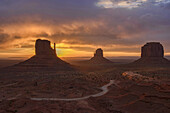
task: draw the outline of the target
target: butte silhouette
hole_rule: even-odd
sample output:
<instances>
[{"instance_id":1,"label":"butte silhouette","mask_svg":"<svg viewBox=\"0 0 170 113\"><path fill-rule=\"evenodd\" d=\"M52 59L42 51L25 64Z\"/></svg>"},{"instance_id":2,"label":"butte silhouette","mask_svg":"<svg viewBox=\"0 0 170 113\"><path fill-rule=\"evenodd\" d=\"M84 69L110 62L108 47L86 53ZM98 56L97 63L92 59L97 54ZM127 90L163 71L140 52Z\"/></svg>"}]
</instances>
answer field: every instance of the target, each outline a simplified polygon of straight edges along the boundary
<instances>
[{"instance_id":1,"label":"butte silhouette","mask_svg":"<svg viewBox=\"0 0 170 113\"><path fill-rule=\"evenodd\" d=\"M114 63L104 57L103 55L103 51L100 47L99 50L98 48L94 54L94 58L93 56L87 63L92 64L109 64Z\"/></svg>"},{"instance_id":2,"label":"butte silhouette","mask_svg":"<svg viewBox=\"0 0 170 113\"><path fill-rule=\"evenodd\" d=\"M165 65L165 66L170 64L170 61L165 58L164 57L164 49L162 45L163 44L161 44L158 42L150 42L146 44L141 48L141 58L132 63L133 64L141 66L143 65L150 66L161 66Z\"/></svg>"},{"instance_id":3,"label":"butte silhouette","mask_svg":"<svg viewBox=\"0 0 170 113\"><path fill-rule=\"evenodd\" d=\"M25 61L20 63L13 66L11 67L16 68L17 68L21 70L23 69L24 71L25 69L30 70L28 69L35 70L49 71L54 70L73 70L72 66L68 63L62 60L58 57L57 56L55 46L55 42L54 45L54 49L52 49L50 43L51 45L51 42L47 40L43 40L40 39L36 40L35 47L35 55L29 59Z\"/></svg>"}]
</instances>

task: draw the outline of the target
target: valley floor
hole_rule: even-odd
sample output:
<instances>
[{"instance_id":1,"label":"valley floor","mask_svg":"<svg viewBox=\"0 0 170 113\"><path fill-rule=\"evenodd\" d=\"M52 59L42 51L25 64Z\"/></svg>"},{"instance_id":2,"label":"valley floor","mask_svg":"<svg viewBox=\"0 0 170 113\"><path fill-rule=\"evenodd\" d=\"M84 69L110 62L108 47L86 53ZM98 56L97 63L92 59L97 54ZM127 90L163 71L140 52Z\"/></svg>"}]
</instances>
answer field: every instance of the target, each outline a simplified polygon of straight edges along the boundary
<instances>
[{"instance_id":1,"label":"valley floor","mask_svg":"<svg viewBox=\"0 0 170 113\"><path fill-rule=\"evenodd\" d=\"M0 75L0 113L170 113L170 69L168 68L128 68L116 67L114 68L104 69L99 71L89 72L75 72L71 71L65 72L36 72L14 73L10 72L8 73L4 73ZM99 94L103 91L101 86L105 86L105 91L108 90L108 91L97 96L93 95ZM88 98L81 99L75 100L75 98L82 98L87 96ZM114 83L109 84L110 80L114 80ZM61 99L71 99L73 100L67 101ZM53 98L57 98L56 100Z\"/></svg>"}]
</instances>

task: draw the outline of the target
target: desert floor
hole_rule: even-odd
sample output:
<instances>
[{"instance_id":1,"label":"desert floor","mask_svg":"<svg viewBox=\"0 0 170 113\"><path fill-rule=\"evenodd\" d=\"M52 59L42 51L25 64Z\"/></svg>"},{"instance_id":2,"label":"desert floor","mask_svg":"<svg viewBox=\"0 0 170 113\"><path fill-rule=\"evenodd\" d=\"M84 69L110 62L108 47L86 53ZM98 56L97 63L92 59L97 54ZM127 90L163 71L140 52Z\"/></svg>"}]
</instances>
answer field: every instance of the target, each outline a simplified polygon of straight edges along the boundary
<instances>
[{"instance_id":1,"label":"desert floor","mask_svg":"<svg viewBox=\"0 0 170 113\"><path fill-rule=\"evenodd\" d=\"M114 67L99 69L94 70L96 71L71 71L63 72L65 71L55 72L56 71L50 72L8 72L0 74L0 113L170 113L170 68L140 68L122 67L116 66L118 67ZM101 87L105 85L109 84L110 80L114 80L116 84L110 84L108 87L108 92L99 96L91 96L87 98L83 98L90 95L94 95L102 92ZM75 98L82 98L81 99L75 100ZM42 100L45 98L47 100Z\"/></svg>"}]
</instances>

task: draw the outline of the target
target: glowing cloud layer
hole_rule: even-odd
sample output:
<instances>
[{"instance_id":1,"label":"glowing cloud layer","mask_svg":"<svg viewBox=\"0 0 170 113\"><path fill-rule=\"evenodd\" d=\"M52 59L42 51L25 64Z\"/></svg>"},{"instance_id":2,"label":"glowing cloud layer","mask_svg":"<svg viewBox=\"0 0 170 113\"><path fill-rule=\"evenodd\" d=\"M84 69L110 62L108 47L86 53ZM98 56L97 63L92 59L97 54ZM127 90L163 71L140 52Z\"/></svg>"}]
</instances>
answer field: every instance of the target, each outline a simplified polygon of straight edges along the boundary
<instances>
[{"instance_id":1,"label":"glowing cloud layer","mask_svg":"<svg viewBox=\"0 0 170 113\"><path fill-rule=\"evenodd\" d=\"M104 51L106 56L140 56L140 47L144 44L149 41L160 41L164 45L166 54L169 55L170 51L169 43L170 33L169 31L170 27L170 4L169 0L82 0L84 1L76 0L61 0L63 1L55 0L49 0L51 1L43 0L1 0L0 3L0 23L0 58L17 57L31 57L34 53L34 48L35 40L39 38L46 39L57 43L57 52L60 57L92 56L95 49L101 47Z\"/></svg>"}]
</instances>

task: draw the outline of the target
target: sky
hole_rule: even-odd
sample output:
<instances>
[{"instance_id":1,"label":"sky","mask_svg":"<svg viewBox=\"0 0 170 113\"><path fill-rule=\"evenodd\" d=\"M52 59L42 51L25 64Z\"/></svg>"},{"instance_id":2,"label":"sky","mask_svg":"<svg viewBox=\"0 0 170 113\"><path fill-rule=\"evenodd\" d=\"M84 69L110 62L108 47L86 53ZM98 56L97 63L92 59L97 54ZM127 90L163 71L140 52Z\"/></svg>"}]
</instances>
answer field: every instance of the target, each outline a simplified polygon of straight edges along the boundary
<instances>
[{"instance_id":1,"label":"sky","mask_svg":"<svg viewBox=\"0 0 170 113\"><path fill-rule=\"evenodd\" d=\"M98 48L103 48L105 57L124 56L140 56L140 51L141 47L147 42L160 42L163 44L165 51L165 55L170 55L170 45L169 47L170 39L170 0L0 0L0 59L19 59L26 58L30 57L35 54L34 50L35 40L40 38L41 39L47 39L56 44L57 53L59 57L89 57L93 56L94 51Z\"/></svg>"}]
</instances>

